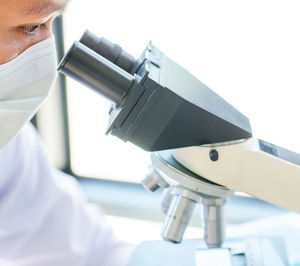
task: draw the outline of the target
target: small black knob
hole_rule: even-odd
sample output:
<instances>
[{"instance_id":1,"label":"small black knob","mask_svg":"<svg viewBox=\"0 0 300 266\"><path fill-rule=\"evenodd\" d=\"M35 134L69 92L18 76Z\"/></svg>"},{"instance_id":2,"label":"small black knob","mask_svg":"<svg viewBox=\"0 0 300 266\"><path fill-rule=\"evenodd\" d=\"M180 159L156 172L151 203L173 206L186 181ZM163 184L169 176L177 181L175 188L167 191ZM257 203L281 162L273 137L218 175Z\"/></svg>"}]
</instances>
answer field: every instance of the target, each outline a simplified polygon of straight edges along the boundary
<instances>
[{"instance_id":1,"label":"small black knob","mask_svg":"<svg viewBox=\"0 0 300 266\"><path fill-rule=\"evenodd\" d=\"M215 150L211 150L209 156L210 154L210 159L213 161L217 161L219 157L217 150L213 149Z\"/></svg>"}]
</instances>

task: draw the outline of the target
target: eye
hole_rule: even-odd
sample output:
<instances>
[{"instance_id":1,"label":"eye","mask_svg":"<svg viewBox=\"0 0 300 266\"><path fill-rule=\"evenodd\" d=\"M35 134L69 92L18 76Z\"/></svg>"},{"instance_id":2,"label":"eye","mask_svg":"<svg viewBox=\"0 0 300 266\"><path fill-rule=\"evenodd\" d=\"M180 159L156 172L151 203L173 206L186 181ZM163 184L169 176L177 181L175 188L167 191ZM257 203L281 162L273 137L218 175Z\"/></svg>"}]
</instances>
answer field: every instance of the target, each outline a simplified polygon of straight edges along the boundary
<instances>
[{"instance_id":1,"label":"eye","mask_svg":"<svg viewBox=\"0 0 300 266\"><path fill-rule=\"evenodd\" d=\"M21 27L22 31L26 34L30 34L31 35L33 34L40 29L42 29L46 27L46 25L44 24L40 24L36 25L28 26L23 26Z\"/></svg>"}]
</instances>

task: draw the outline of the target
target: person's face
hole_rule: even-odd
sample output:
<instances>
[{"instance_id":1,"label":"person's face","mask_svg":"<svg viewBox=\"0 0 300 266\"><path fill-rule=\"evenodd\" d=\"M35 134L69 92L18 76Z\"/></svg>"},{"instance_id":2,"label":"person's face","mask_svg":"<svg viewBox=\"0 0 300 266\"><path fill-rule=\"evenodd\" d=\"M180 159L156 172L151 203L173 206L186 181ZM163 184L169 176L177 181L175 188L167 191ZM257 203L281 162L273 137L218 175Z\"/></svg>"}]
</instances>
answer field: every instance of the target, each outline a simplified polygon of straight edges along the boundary
<instances>
[{"instance_id":1,"label":"person's face","mask_svg":"<svg viewBox=\"0 0 300 266\"><path fill-rule=\"evenodd\" d=\"M3 64L13 59L31 46L50 37L52 33L51 30L51 26L54 19L65 7L68 1L69 0L0 0L0 64Z\"/></svg>"}]
</instances>

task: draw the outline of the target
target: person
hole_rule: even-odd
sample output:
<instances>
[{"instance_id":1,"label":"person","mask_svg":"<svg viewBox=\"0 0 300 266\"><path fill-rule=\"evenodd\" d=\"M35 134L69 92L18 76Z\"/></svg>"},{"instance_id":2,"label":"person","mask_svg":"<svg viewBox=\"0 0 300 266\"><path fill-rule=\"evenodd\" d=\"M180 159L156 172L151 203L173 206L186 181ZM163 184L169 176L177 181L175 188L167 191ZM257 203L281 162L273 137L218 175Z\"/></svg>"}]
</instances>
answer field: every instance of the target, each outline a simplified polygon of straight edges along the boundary
<instances>
[{"instance_id":1,"label":"person","mask_svg":"<svg viewBox=\"0 0 300 266\"><path fill-rule=\"evenodd\" d=\"M54 41L51 31L52 22L68 4L68 0L0 0L0 265L35 266L39 265L48 266L120 266L125 265L133 249L132 245L118 240L101 212L89 208L75 179L54 168L49 161L42 143L38 134L28 122L40 106L48 94L56 75L56 55Z\"/></svg>"}]
</instances>

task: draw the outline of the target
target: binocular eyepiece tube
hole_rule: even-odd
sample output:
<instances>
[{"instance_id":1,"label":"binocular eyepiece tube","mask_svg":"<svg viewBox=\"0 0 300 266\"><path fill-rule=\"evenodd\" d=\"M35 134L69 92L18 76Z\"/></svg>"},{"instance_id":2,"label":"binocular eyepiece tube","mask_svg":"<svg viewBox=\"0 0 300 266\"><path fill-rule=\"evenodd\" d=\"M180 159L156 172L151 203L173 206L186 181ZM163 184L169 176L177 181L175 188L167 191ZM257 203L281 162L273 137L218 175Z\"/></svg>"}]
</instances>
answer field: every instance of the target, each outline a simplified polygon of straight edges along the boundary
<instances>
[{"instance_id":1,"label":"binocular eyepiece tube","mask_svg":"<svg viewBox=\"0 0 300 266\"><path fill-rule=\"evenodd\" d=\"M121 47L117 46L102 38L99 38L87 31L86 31L79 42L76 40L59 65L58 70L64 74L95 90L115 103L119 103L123 98L126 93L133 85L135 78L132 74L128 72L135 61L133 57L127 53L123 51Z\"/></svg>"},{"instance_id":2,"label":"binocular eyepiece tube","mask_svg":"<svg viewBox=\"0 0 300 266\"><path fill-rule=\"evenodd\" d=\"M130 73L132 73L133 68L135 65L136 61L134 57L122 49L119 45L112 43L104 38L103 37L99 37L90 32L91 31L86 30L85 32L79 41L79 42L83 44L87 47L99 54L105 58L118 66L124 70Z\"/></svg>"}]
</instances>

